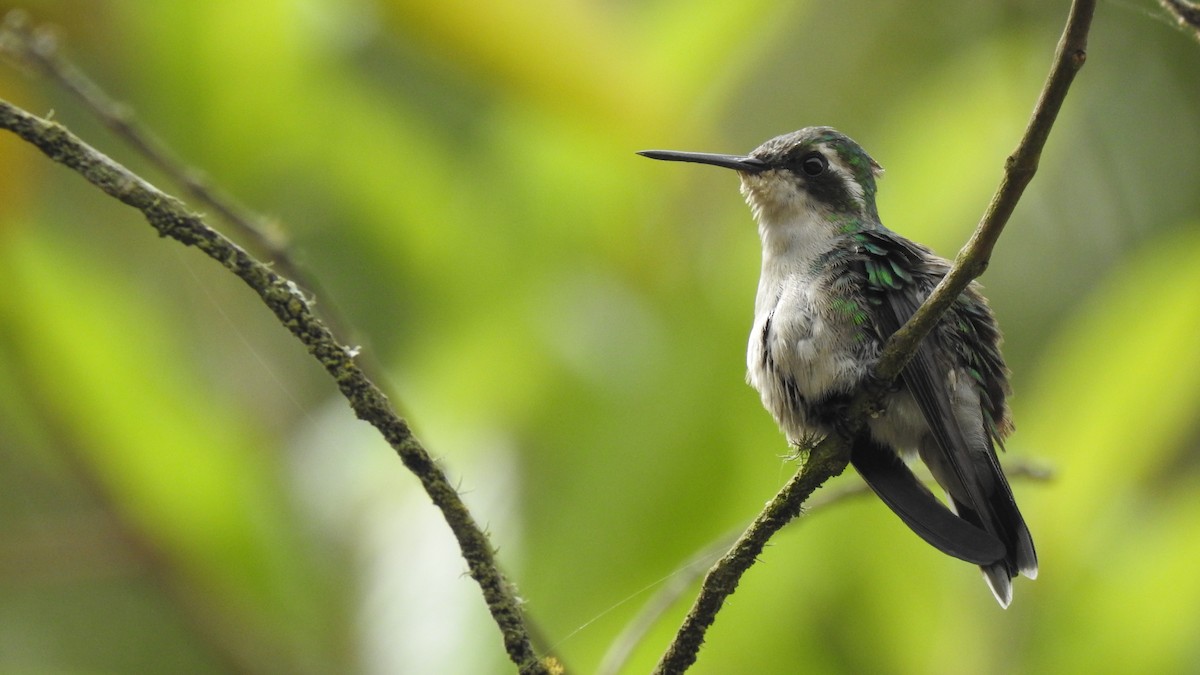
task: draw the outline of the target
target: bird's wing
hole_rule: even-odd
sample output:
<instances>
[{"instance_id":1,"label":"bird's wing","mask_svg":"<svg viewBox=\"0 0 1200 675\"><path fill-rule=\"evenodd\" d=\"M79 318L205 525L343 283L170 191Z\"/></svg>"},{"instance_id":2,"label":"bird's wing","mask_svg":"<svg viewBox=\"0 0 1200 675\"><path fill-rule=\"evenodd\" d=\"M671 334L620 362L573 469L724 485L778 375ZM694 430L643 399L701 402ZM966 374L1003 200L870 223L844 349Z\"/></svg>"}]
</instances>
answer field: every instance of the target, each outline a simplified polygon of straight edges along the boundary
<instances>
[{"instance_id":1,"label":"bird's wing","mask_svg":"<svg viewBox=\"0 0 1200 675\"><path fill-rule=\"evenodd\" d=\"M964 502L976 513L986 513L987 496L981 486L973 462L972 450L954 410L953 397L945 368L938 368L932 342L937 337L931 334L922 341L913 357L902 371L901 378L918 405L935 442L951 471L950 479L956 479L957 485L944 486L959 500ZM879 329L886 335L891 335L917 310L922 297L912 293L887 293L878 313Z\"/></svg>"},{"instance_id":2,"label":"bird's wing","mask_svg":"<svg viewBox=\"0 0 1200 675\"><path fill-rule=\"evenodd\" d=\"M954 398L945 368L938 367L933 334L924 339L900 376L902 381L915 400L929 428L948 474L941 478L954 484L944 485L960 504L979 514L987 513L987 492L972 464L972 450L954 409ZM915 245L885 230L864 233L860 243L865 254L862 260L871 313L880 338L885 339L895 332L917 309L944 271L929 269L928 256ZM963 546L983 535L989 542L980 548L972 562L983 563L994 562L1005 555L1005 546L983 519L986 531L954 515L914 478L900 459L879 464L874 469L887 472L890 483L877 476L867 479L878 493L881 487L892 490L891 496L880 495L912 529L938 548L955 557L963 557L924 534L922 530L937 527L948 537L962 537ZM898 474L901 467L907 475Z\"/></svg>"}]
</instances>

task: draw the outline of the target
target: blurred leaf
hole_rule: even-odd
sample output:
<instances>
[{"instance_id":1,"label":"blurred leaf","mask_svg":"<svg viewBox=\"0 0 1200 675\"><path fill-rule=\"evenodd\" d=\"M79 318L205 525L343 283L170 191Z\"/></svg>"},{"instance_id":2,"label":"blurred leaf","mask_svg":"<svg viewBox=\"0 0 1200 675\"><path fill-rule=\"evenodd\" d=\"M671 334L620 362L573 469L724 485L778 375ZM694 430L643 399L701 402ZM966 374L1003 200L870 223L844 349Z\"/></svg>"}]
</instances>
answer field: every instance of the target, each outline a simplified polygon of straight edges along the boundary
<instances>
[{"instance_id":1,"label":"blurred leaf","mask_svg":"<svg viewBox=\"0 0 1200 675\"><path fill-rule=\"evenodd\" d=\"M69 461L115 510L149 546L150 562L168 585L183 589L184 610L216 614L202 621L242 626L265 642L253 648L268 651L281 647L322 659L323 602L295 535L271 461L239 415L226 405L191 388L199 378L186 370L196 365L178 358L180 347L167 328L127 299L140 295L136 285L97 273L92 262L67 243L11 236L2 250L3 286L9 289L0 308L11 330L14 351L21 357L28 390L48 413L47 423L66 426L59 432L71 440ZM225 638L249 640L230 630Z\"/></svg>"},{"instance_id":2,"label":"blurred leaf","mask_svg":"<svg viewBox=\"0 0 1200 675\"><path fill-rule=\"evenodd\" d=\"M950 255L979 217L1032 106L1067 3L897 3L535 0L523 3L315 0L242 3L33 0L34 17L60 23L63 49L209 178L291 230L299 257L328 290L316 299L350 318L369 353L385 363L399 404L473 502L540 629L574 671L589 672L639 602L620 601L664 576L703 545L751 516L793 471L782 436L742 378L759 258L753 224L731 175L646 161L631 153L649 147L736 152L804 124L831 123L854 136L887 167L879 207L887 225ZM150 235L140 218L0 133L0 533L18 561L29 532L78 533L76 572L7 578L0 601L0 671L199 670L215 634L280 665L380 673L429 663L470 674L499 654L498 635L461 657L485 611L462 565L427 550L446 528L398 462L348 415L321 371L222 270ZM1101 7L1088 61L985 281L1010 341L1006 351L1018 391L1013 453L1056 463L1057 483L1015 486L1043 557L1042 578L1018 582L1013 608L1000 612L973 567L940 555L914 537L875 499L818 512L766 550L716 624L695 672L958 672L1195 670L1198 591L1188 568L1200 516L1194 509L1198 296L1187 253L1196 248L1197 175L1200 48L1147 11ZM68 97L43 81L0 70L0 97L47 112L122 162L140 163ZM108 517L90 510L109 509L163 556L161 569L130 563ZM679 606L638 650L629 672L649 671L685 609ZM162 569L174 586L147 578Z\"/></svg>"},{"instance_id":3,"label":"blurred leaf","mask_svg":"<svg viewBox=\"0 0 1200 675\"><path fill-rule=\"evenodd\" d=\"M1078 621L1081 616L1092 629L1079 628L1074 645L1064 645L1065 635L1040 635L1042 657L1049 668L1085 657L1098 669L1113 665L1108 654L1121 653L1121 664L1169 668L1192 651L1189 626L1200 624L1200 613L1195 609L1200 587L1187 575L1170 584L1161 580L1175 578L1177 561L1195 559L1198 523L1194 506L1154 487L1155 477L1168 469L1181 452L1190 454L1200 390L1200 351L1195 348L1200 326L1200 278L1187 272L1200 239L1200 228L1194 223L1148 243L1112 277L1099 280L1092 297L1044 352L1038 380L1018 402L1019 446L1054 458L1063 476L1053 489L1026 498L1045 573L1038 583L1048 621ZM1131 623L1128 609L1132 600L1160 609ZM1193 470L1188 478L1176 477L1194 489L1197 477ZM1165 608L1182 603L1191 609L1179 613ZM1103 632L1103 650L1091 649Z\"/></svg>"}]
</instances>

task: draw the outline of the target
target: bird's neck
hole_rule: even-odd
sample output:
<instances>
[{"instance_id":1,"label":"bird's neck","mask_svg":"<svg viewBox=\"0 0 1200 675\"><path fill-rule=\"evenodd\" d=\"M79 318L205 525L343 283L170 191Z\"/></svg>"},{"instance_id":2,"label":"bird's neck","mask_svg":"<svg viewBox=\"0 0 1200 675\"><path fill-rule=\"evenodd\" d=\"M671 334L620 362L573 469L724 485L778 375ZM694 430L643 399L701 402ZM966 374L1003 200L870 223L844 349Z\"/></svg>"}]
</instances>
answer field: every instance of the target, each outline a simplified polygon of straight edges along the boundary
<instances>
[{"instance_id":1,"label":"bird's neck","mask_svg":"<svg viewBox=\"0 0 1200 675\"><path fill-rule=\"evenodd\" d=\"M848 238L861 229L861 220L856 217L840 217L823 212L806 211L790 214L785 218L774 220L761 213L758 222L763 251L757 306L761 309L771 304L783 285L789 283L809 283L821 285L826 275L834 273L826 263L831 251L849 245Z\"/></svg>"},{"instance_id":2,"label":"bird's neck","mask_svg":"<svg viewBox=\"0 0 1200 675\"><path fill-rule=\"evenodd\" d=\"M759 232L763 249L763 271L765 276L768 271L781 271L788 273L815 269L819 260L828 252L838 246L847 236L843 221L819 212L806 211L789 214L781 219L773 219L763 213L758 220Z\"/></svg>"}]
</instances>

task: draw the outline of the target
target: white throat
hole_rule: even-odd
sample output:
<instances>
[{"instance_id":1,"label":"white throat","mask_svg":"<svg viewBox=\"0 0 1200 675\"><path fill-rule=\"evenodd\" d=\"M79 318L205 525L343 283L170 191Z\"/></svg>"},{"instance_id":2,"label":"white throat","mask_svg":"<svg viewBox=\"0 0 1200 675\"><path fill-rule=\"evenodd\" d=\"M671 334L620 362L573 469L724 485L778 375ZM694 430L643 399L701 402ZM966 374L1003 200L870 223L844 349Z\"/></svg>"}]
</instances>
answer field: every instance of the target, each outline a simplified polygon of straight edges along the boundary
<instances>
[{"instance_id":1,"label":"white throat","mask_svg":"<svg viewBox=\"0 0 1200 675\"><path fill-rule=\"evenodd\" d=\"M755 312L767 310L774 303L779 287L788 280L815 281L821 274L819 259L836 246L840 237L839 226L824 209L810 207L807 199L801 208L781 209L760 208L751 194L748 199L755 214L762 243L762 265Z\"/></svg>"}]
</instances>

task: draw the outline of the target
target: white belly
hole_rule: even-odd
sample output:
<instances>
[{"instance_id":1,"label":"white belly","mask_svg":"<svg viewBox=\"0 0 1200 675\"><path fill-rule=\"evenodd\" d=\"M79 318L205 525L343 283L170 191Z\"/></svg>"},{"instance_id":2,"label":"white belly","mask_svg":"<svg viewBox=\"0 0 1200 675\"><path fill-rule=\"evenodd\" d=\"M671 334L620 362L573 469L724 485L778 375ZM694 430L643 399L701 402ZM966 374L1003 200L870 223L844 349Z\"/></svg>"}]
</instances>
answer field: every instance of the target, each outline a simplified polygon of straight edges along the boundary
<instances>
[{"instance_id":1,"label":"white belly","mask_svg":"<svg viewBox=\"0 0 1200 675\"><path fill-rule=\"evenodd\" d=\"M816 427L805 415L804 404L824 400L831 395L851 392L866 374L870 361L864 353L865 337L844 310L832 306L819 280L793 276L776 285L774 289L760 289L758 309L748 346L747 360L749 381L759 392L764 403L791 441L796 442L828 431Z\"/></svg>"}]
</instances>

